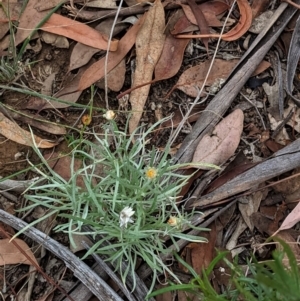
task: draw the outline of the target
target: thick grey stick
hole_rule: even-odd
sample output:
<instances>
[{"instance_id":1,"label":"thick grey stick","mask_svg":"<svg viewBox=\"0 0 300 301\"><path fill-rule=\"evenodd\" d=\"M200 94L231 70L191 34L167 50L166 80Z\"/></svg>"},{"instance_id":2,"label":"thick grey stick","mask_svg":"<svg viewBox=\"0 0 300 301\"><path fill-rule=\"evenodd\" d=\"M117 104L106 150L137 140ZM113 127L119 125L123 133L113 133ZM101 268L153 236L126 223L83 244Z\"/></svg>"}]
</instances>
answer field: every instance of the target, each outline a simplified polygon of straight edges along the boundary
<instances>
[{"instance_id":1,"label":"thick grey stick","mask_svg":"<svg viewBox=\"0 0 300 301\"><path fill-rule=\"evenodd\" d=\"M277 176L294 169L300 167L300 139L298 139L283 149L274 154L271 158L265 161L246 171L228 182L212 192L196 200L190 204L190 207L198 207L207 206L237 194L248 190L257 185Z\"/></svg>"},{"instance_id":2,"label":"thick grey stick","mask_svg":"<svg viewBox=\"0 0 300 301\"><path fill-rule=\"evenodd\" d=\"M87 286L100 301L124 301L121 297L117 295L115 291L105 282L90 268L81 260L76 256L68 249L42 232L33 227L31 227L24 231L24 234L36 242L44 246L48 250L55 255L64 261L65 265L69 268L80 281ZM0 209L0 221L18 230L21 230L28 226L28 224L16 217Z\"/></svg>"}]
</instances>

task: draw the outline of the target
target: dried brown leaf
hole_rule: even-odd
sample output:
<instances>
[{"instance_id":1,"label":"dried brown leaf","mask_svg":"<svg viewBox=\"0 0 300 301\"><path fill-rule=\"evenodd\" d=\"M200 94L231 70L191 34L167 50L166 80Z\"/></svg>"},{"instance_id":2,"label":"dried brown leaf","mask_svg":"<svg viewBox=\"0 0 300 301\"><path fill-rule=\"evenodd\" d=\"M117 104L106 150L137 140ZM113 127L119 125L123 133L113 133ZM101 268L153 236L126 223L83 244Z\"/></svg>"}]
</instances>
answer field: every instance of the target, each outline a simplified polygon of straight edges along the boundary
<instances>
[{"instance_id":1,"label":"dried brown leaf","mask_svg":"<svg viewBox=\"0 0 300 301\"><path fill-rule=\"evenodd\" d=\"M182 91L188 95L194 97L198 95L199 90L202 86L210 65L212 61L208 60L204 62L190 68L184 71L180 77L177 83L172 90L176 89L176 88ZM220 59L215 59L209 75L206 82L206 86L210 86L217 81L220 81L220 79L226 79L232 70L237 64L240 61L236 59L228 61ZM254 76L260 73L270 67L270 63L266 61L262 61L255 71L252 76ZM202 96L206 94L203 92Z\"/></svg>"},{"instance_id":2,"label":"dried brown leaf","mask_svg":"<svg viewBox=\"0 0 300 301\"><path fill-rule=\"evenodd\" d=\"M170 31L174 26L174 25L179 23L182 19L183 14L181 10L177 10L172 16L167 24L165 32L167 32L167 34L162 52L154 71L155 75L155 80L159 80L166 79L170 78L177 74L182 64L183 57L185 49L189 42L189 39L178 39L174 38Z\"/></svg>"},{"instance_id":3,"label":"dried brown leaf","mask_svg":"<svg viewBox=\"0 0 300 301\"><path fill-rule=\"evenodd\" d=\"M117 8L116 2L112 0L92 0L85 3L85 6L90 7L98 8L115 9Z\"/></svg>"},{"instance_id":4,"label":"dried brown leaf","mask_svg":"<svg viewBox=\"0 0 300 301\"><path fill-rule=\"evenodd\" d=\"M64 154L59 153L55 152L50 152L52 153L46 154L45 153L44 157L47 161L50 168L62 178L67 181L69 181L72 176L72 172L77 172L82 166L82 160L78 158L74 159ZM84 181L81 175L76 178L76 185L84 189L85 187ZM71 168L72 165L72 170Z\"/></svg>"},{"instance_id":5,"label":"dried brown leaf","mask_svg":"<svg viewBox=\"0 0 300 301\"><path fill-rule=\"evenodd\" d=\"M107 49L108 45L108 38L102 35L94 29L82 23L57 14L52 14L46 23L42 26L42 30L67 37L99 49ZM38 11L39 7L39 0L30 0L27 5L19 20L18 29L15 38L14 44L17 45L24 41L44 18L48 15L48 11ZM0 42L0 49L4 50L8 48L11 39L6 39ZM118 46L118 41L112 41L110 49L111 51L115 51ZM23 30L25 29L33 29L31 30Z\"/></svg>"},{"instance_id":6,"label":"dried brown leaf","mask_svg":"<svg viewBox=\"0 0 300 301\"><path fill-rule=\"evenodd\" d=\"M136 70L134 76L134 80L133 87L152 80L153 72L160 56L163 48L165 37L164 33L165 23L164 9L160 0L156 0L153 6L149 10L146 15L145 21L136 38ZM146 85L139 89L132 91L130 96L130 100L133 112L129 122L129 130L131 134L136 128L141 118L144 106L149 93L150 85Z\"/></svg>"},{"instance_id":7,"label":"dried brown leaf","mask_svg":"<svg viewBox=\"0 0 300 301\"><path fill-rule=\"evenodd\" d=\"M237 21L237 25L228 32L220 36L219 34L206 34L188 35L190 34L177 35L177 38L220 38L226 41L233 41L238 39L246 33L250 27L252 22L252 11L250 6L248 0L237 0L237 2L240 12L240 18L238 22Z\"/></svg>"},{"instance_id":8,"label":"dried brown leaf","mask_svg":"<svg viewBox=\"0 0 300 301\"><path fill-rule=\"evenodd\" d=\"M77 91L78 84L81 79L81 77L88 68L94 62L93 58L88 65L81 67L76 75L70 73L65 77L64 82L65 84L62 89L53 95L56 98L69 102L70 104L52 100L46 100L42 98L35 97L31 97L26 106L27 109L37 110L39 111L47 109L60 108L64 108L69 107L72 103L76 103L80 96L83 91Z\"/></svg>"},{"instance_id":9,"label":"dried brown leaf","mask_svg":"<svg viewBox=\"0 0 300 301\"><path fill-rule=\"evenodd\" d=\"M229 8L227 4L223 2L217 1L208 1L210 2L206 2L199 5L198 6L202 11L209 26L216 27L222 26L222 24L218 19L216 16L221 14L225 12ZM197 22L195 17L191 9L188 5L182 4L181 5L181 6L188 20L193 24L197 25Z\"/></svg>"},{"instance_id":10,"label":"dried brown leaf","mask_svg":"<svg viewBox=\"0 0 300 301\"><path fill-rule=\"evenodd\" d=\"M207 268L213 259L215 255L215 247L217 235L216 231L216 227L214 223L213 222L210 228L210 232L208 233L204 232L200 234L207 239L207 243L190 243L185 247L191 251L186 253L190 253L191 258L190 260L192 264L193 269L197 272L198 275L201 275L203 270Z\"/></svg>"},{"instance_id":11,"label":"dried brown leaf","mask_svg":"<svg viewBox=\"0 0 300 301\"><path fill-rule=\"evenodd\" d=\"M252 11L253 19L259 15L267 9L269 5L269 0L253 0L251 7Z\"/></svg>"},{"instance_id":12,"label":"dried brown leaf","mask_svg":"<svg viewBox=\"0 0 300 301\"><path fill-rule=\"evenodd\" d=\"M51 9L55 7L62 2L60 1L62 0L49 0L45 1L37 1L37 4L33 7L39 12ZM64 1L67 2L67 0Z\"/></svg>"},{"instance_id":13,"label":"dried brown leaf","mask_svg":"<svg viewBox=\"0 0 300 301\"><path fill-rule=\"evenodd\" d=\"M38 12L35 8L35 6L41 1L37 0L30 0L32 1L28 1L28 3L25 8L19 20L18 27L21 30L17 30L16 34L15 35L14 45L17 46L27 38L31 32L30 30L23 30L26 29L34 29L38 24L47 14L47 12ZM10 38L1 40L0 44L0 48L3 50L8 48L10 43Z\"/></svg>"},{"instance_id":14,"label":"dried brown leaf","mask_svg":"<svg viewBox=\"0 0 300 301\"><path fill-rule=\"evenodd\" d=\"M74 47L71 54L69 67L68 71L70 71L83 66L87 64L88 63L95 53L99 52L99 49L80 43L77 43ZM105 20L96 26L95 29L104 35L109 36L114 20L115 19L111 18ZM123 30L128 27L128 24L120 23L114 26L113 36L114 36L119 33Z\"/></svg>"},{"instance_id":15,"label":"dried brown leaf","mask_svg":"<svg viewBox=\"0 0 300 301\"><path fill-rule=\"evenodd\" d=\"M0 266L8 265L13 264L21 264L32 265L32 261L33 262L37 265L38 265L37 261L34 255L29 247L23 240L16 238L15 237L14 242L10 242L10 238L0 239ZM26 254L31 260L31 261L21 252L15 244L17 244Z\"/></svg>"},{"instance_id":16,"label":"dried brown leaf","mask_svg":"<svg viewBox=\"0 0 300 301\"><path fill-rule=\"evenodd\" d=\"M204 14L206 19L209 26L217 27L221 27L222 25L222 24L218 19L214 13L210 11L206 11L202 13ZM185 14L185 15L189 22L195 25L197 25L197 22L193 13L191 9L188 5L181 4L181 6ZM183 29L182 31L172 32L173 34L177 34L183 32Z\"/></svg>"},{"instance_id":17,"label":"dried brown leaf","mask_svg":"<svg viewBox=\"0 0 300 301\"><path fill-rule=\"evenodd\" d=\"M193 97L197 97L199 91L198 87L201 88L209 68L211 62L212 61L208 60L188 69L183 72L178 81L175 87L182 91L188 95ZM226 79L232 70L237 64L239 60L224 61L226 60L216 59L213 64L211 71L208 77L206 82L206 86L209 86L213 84L215 80L220 79Z\"/></svg>"},{"instance_id":18,"label":"dried brown leaf","mask_svg":"<svg viewBox=\"0 0 300 301\"><path fill-rule=\"evenodd\" d=\"M22 123L27 124L34 127L51 134L58 135L64 135L66 134L66 130L64 126L60 124L50 122L43 117L38 115L27 112L17 112L13 109L8 106L4 107L9 111L9 117L12 118L17 121L21 121Z\"/></svg>"},{"instance_id":19,"label":"dried brown leaf","mask_svg":"<svg viewBox=\"0 0 300 301\"><path fill-rule=\"evenodd\" d=\"M208 23L203 13L201 8L196 4L195 0L187 0L187 2L191 9L195 17L201 34L209 34L210 32L209 28ZM202 41L205 46L207 52L207 54L209 50L208 47L208 43L209 39L207 38L202 38Z\"/></svg>"},{"instance_id":20,"label":"dried brown leaf","mask_svg":"<svg viewBox=\"0 0 300 301\"><path fill-rule=\"evenodd\" d=\"M264 60L262 61L261 62L252 75L253 76L255 76L263 72L271 66L271 63L267 61Z\"/></svg>"},{"instance_id":21,"label":"dried brown leaf","mask_svg":"<svg viewBox=\"0 0 300 301\"><path fill-rule=\"evenodd\" d=\"M137 21L127 32L124 36L119 42L118 50L109 54L107 68L107 72L111 71L115 66L117 66L126 55L135 43L137 33L141 27L144 21L143 17ZM87 69L82 76L79 83L77 87L78 90L81 91L87 88L97 81L104 77L105 73L105 58L102 58Z\"/></svg>"},{"instance_id":22,"label":"dried brown leaf","mask_svg":"<svg viewBox=\"0 0 300 301\"><path fill-rule=\"evenodd\" d=\"M69 72L73 70L81 67L88 63L93 56L95 54L99 52L99 49L85 45L81 43L77 43L74 47L72 51L70 59L69 68L68 70Z\"/></svg>"},{"instance_id":23,"label":"dried brown leaf","mask_svg":"<svg viewBox=\"0 0 300 301\"><path fill-rule=\"evenodd\" d=\"M107 85L109 89L113 91L118 92L122 89L125 80L126 66L125 59L123 59L118 65L107 74ZM101 88L104 89L104 79L101 79L100 82L96 82L96 85Z\"/></svg>"},{"instance_id":24,"label":"dried brown leaf","mask_svg":"<svg viewBox=\"0 0 300 301\"><path fill-rule=\"evenodd\" d=\"M294 225L300 221L300 201L295 208L290 212L283 222L280 227L273 235L276 235L279 231L289 229L293 227Z\"/></svg>"},{"instance_id":25,"label":"dried brown leaf","mask_svg":"<svg viewBox=\"0 0 300 301\"><path fill-rule=\"evenodd\" d=\"M243 130L243 124L244 116L242 110L238 109L230 114L221 121L215 128L211 135L206 135L202 138L197 147L192 161L194 163L207 163L212 164L219 165L227 161L234 153L239 144L241 135Z\"/></svg>"},{"instance_id":26,"label":"dried brown leaf","mask_svg":"<svg viewBox=\"0 0 300 301\"><path fill-rule=\"evenodd\" d=\"M108 46L108 37L103 36L101 33L85 24L79 22L60 15L54 13L41 28L42 30L56 34L64 36L86 45L96 48L106 50ZM118 40L112 40L110 46L110 51L116 51L118 47Z\"/></svg>"},{"instance_id":27,"label":"dried brown leaf","mask_svg":"<svg viewBox=\"0 0 300 301\"><path fill-rule=\"evenodd\" d=\"M174 27L171 31L171 33L172 35L176 35L183 32L192 31L197 29L188 19L186 16L182 16L174 26ZM190 28L193 28L191 31Z\"/></svg>"},{"instance_id":28,"label":"dried brown leaf","mask_svg":"<svg viewBox=\"0 0 300 301\"><path fill-rule=\"evenodd\" d=\"M0 134L11 140L20 144L21 144L29 146L33 146L34 144L32 139L34 139L36 145L40 148L49 148L54 147L58 143L54 143L41 138L23 129L14 122L9 119L4 115L0 112Z\"/></svg>"},{"instance_id":29,"label":"dried brown leaf","mask_svg":"<svg viewBox=\"0 0 300 301\"><path fill-rule=\"evenodd\" d=\"M19 15L21 11L22 7L22 3L20 3L16 0L12 1L1 1L0 16L0 21L1 19L0 26L0 39L2 39L9 30L9 22L8 15L9 15L11 20L17 20L19 19Z\"/></svg>"},{"instance_id":30,"label":"dried brown leaf","mask_svg":"<svg viewBox=\"0 0 300 301\"><path fill-rule=\"evenodd\" d=\"M244 201L245 199L245 202L240 202L238 203L239 211L240 211L245 223L246 223L251 232L253 231L255 225L253 223L250 217L253 213L257 212L260 206L261 201L264 195L262 191L257 191L252 194L243 198Z\"/></svg>"}]
</instances>

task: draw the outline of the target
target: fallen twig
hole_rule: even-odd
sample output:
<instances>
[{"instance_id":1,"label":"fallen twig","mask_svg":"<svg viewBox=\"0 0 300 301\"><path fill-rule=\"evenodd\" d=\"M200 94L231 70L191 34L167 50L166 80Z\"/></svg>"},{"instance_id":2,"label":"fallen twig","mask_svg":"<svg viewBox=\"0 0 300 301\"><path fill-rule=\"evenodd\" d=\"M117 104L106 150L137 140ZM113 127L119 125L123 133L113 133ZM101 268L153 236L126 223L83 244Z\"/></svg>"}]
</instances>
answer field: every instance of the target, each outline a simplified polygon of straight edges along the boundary
<instances>
[{"instance_id":1,"label":"fallen twig","mask_svg":"<svg viewBox=\"0 0 300 301\"><path fill-rule=\"evenodd\" d=\"M123 301L121 297L117 295L115 291L81 260L76 256L68 249L42 232L33 227L31 227L26 230L23 233L39 244L43 245L44 247L56 256L63 260L66 266L73 272L75 277L76 277L89 288L100 301L105 301L109 300L114 301ZM16 217L0 209L0 221L18 230L26 228L28 224Z\"/></svg>"}]
</instances>

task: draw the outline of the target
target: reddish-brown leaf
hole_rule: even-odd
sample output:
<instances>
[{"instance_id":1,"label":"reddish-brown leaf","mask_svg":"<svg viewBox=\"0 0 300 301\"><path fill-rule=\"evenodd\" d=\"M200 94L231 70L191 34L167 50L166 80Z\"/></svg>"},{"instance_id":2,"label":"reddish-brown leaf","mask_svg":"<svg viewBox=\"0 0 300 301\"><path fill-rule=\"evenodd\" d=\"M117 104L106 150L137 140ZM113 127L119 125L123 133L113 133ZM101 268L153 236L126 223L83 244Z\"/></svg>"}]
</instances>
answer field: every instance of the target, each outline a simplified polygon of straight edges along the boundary
<instances>
[{"instance_id":1,"label":"reddish-brown leaf","mask_svg":"<svg viewBox=\"0 0 300 301\"><path fill-rule=\"evenodd\" d=\"M91 59L95 53L100 52L99 49L80 43L77 43L74 47L71 54L69 67L68 70L69 71L79 68L87 64ZM103 21L96 26L95 29L105 36L109 36L111 31L114 20L113 18L110 18ZM128 28L128 25L124 23L119 23L114 27L113 36L114 36L119 33L123 30Z\"/></svg>"},{"instance_id":2,"label":"reddish-brown leaf","mask_svg":"<svg viewBox=\"0 0 300 301\"><path fill-rule=\"evenodd\" d=\"M181 21L185 21L186 20L185 16L183 19L183 14L181 10L177 10L175 14L171 17L169 21L165 31L167 34L162 52L162 53L156 66L154 72L155 76L155 80L167 79L176 75L182 65L182 61L184 53L186 47L189 42L189 39L178 39L174 38L170 31L173 27Z\"/></svg>"},{"instance_id":3,"label":"reddish-brown leaf","mask_svg":"<svg viewBox=\"0 0 300 301\"><path fill-rule=\"evenodd\" d=\"M228 9L228 5L223 2L217 1L212 1L210 2L206 2L199 5L199 6L202 11L209 26L216 27L221 27L222 23L220 22L216 16L223 13L224 12ZM194 24L197 25L197 22L193 13L191 9L188 5L182 4L181 5L181 6L185 14L174 26L174 28L170 32L174 35L184 32L190 31L189 29L193 23Z\"/></svg>"},{"instance_id":4,"label":"reddish-brown leaf","mask_svg":"<svg viewBox=\"0 0 300 301\"><path fill-rule=\"evenodd\" d=\"M177 22L174 26L175 27L171 30L171 34L174 35L178 34L182 32L186 32L188 27L189 29L192 25L191 23L185 15L183 15Z\"/></svg>"},{"instance_id":5,"label":"reddish-brown leaf","mask_svg":"<svg viewBox=\"0 0 300 301\"><path fill-rule=\"evenodd\" d=\"M54 13L41 28L43 30L49 32L67 37L83 44L88 45L95 48L106 50L108 46L108 37L103 36L100 32L92 28L85 24ZM110 51L116 51L118 47L118 40L112 40L110 46Z\"/></svg>"},{"instance_id":6,"label":"reddish-brown leaf","mask_svg":"<svg viewBox=\"0 0 300 301\"><path fill-rule=\"evenodd\" d=\"M202 10L206 20L209 26L216 27L221 27L222 25L222 24L216 16L216 14L212 11L204 11ZM184 12L186 17L189 21L191 23L195 25L197 25L197 22L194 14L189 6L184 4L181 4L181 6ZM199 8L202 8L200 4ZM180 33L180 31L176 32L179 33ZM171 32L174 34L177 34L175 33Z\"/></svg>"},{"instance_id":7,"label":"reddish-brown leaf","mask_svg":"<svg viewBox=\"0 0 300 301\"><path fill-rule=\"evenodd\" d=\"M114 52L109 54L107 68L107 72L111 71L115 66L117 66L126 55L135 43L136 36L144 21L143 17L133 25L119 42L118 49ZM88 68L84 73L81 78L78 85L77 90L81 91L89 87L94 83L104 77L105 73L105 58L101 58L101 59Z\"/></svg>"},{"instance_id":8,"label":"reddish-brown leaf","mask_svg":"<svg viewBox=\"0 0 300 301\"><path fill-rule=\"evenodd\" d=\"M195 0L187 0L187 2L191 9L195 17L201 34L209 34L210 32L208 25L208 24L202 11L200 7L196 4ZM208 53L208 43L209 39L207 38L203 38L202 41Z\"/></svg>"},{"instance_id":9,"label":"reddish-brown leaf","mask_svg":"<svg viewBox=\"0 0 300 301\"><path fill-rule=\"evenodd\" d=\"M237 2L240 12L240 16L241 16L239 21L234 28L233 28L228 32L220 36L219 34L207 34L191 35L187 34L179 35L175 36L178 38L217 38L221 37L223 40L228 41L232 41L236 40L242 36L247 32L251 25L252 21L252 11L250 6L248 0L237 0Z\"/></svg>"},{"instance_id":10,"label":"reddish-brown leaf","mask_svg":"<svg viewBox=\"0 0 300 301\"><path fill-rule=\"evenodd\" d=\"M215 246L217 234L216 231L216 227L214 223L212 223L209 234L204 232L200 235L206 238L207 238L208 243L191 243L186 246L187 249L190 249L190 251L186 253L190 254L191 259L190 259L193 269L198 273L196 274L201 275L203 270L207 268L211 262L215 255Z\"/></svg>"}]
</instances>

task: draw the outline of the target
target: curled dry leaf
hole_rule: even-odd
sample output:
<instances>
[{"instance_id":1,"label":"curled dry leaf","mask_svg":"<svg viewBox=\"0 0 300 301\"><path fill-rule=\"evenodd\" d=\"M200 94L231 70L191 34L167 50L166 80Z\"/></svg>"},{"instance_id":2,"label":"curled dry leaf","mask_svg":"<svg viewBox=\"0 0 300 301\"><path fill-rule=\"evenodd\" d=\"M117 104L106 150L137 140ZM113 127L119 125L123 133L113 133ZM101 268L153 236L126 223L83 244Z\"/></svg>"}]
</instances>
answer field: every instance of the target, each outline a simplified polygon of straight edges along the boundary
<instances>
[{"instance_id":1,"label":"curled dry leaf","mask_svg":"<svg viewBox=\"0 0 300 301\"><path fill-rule=\"evenodd\" d=\"M250 6L248 0L237 0L237 2L240 12L240 19L235 27L233 28L228 32L220 36L219 34L207 34L191 35L187 34L179 35L175 36L178 38L217 38L222 37L220 38L226 41L233 41L238 39L246 33L250 27L252 22L252 11Z\"/></svg>"},{"instance_id":2,"label":"curled dry leaf","mask_svg":"<svg viewBox=\"0 0 300 301\"><path fill-rule=\"evenodd\" d=\"M29 247L23 240L16 238L11 243L9 238L5 238L0 240L0 266L8 265L13 264L23 264L32 265L34 262L37 266L38 265L37 261L34 255ZM21 249L26 253L27 257L19 250ZM19 248L15 245L18 244Z\"/></svg>"},{"instance_id":3,"label":"curled dry leaf","mask_svg":"<svg viewBox=\"0 0 300 301\"><path fill-rule=\"evenodd\" d=\"M111 71L115 67L117 66L126 55L135 43L137 33L141 27L144 21L143 17L137 21L127 32L124 36L119 42L118 48L116 52L109 53L107 67L107 72ZM84 73L81 78L77 87L77 90L81 91L87 88L97 81L104 77L105 73L105 58L101 58L101 59L89 67Z\"/></svg>"},{"instance_id":4,"label":"curled dry leaf","mask_svg":"<svg viewBox=\"0 0 300 301\"><path fill-rule=\"evenodd\" d=\"M10 140L17 142L17 143L29 146L33 146L34 144L32 139L34 139L36 145L40 148L51 148L58 144L56 143L50 142L35 135L27 131L26 131L19 126L17 124L6 117L1 113L0 114L0 134L4 136Z\"/></svg>"},{"instance_id":5,"label":"curled dry leaf","mask_svg":"<svg viewBox=\"0 0 300 301\"><path fill-rule=\"evenodd\" d=\"M242 110L238 109L230 114L221 121L215 128L211 135L205 135L201 140L198 145L194 154L191 166L193 166L193 163L203 163L218 165L225 163L234 153L239 144L241 135L243 130L243 126L244 116ZM195 164L195 168L197 165Z\"/></svg>"},{"instance_id":6,"label":"curled dry leaf","mask_svg":"<svg viewBox=\"0 0 300 301\"><path fill-rule=\"evenodd\" d=\"M220 22L216 16L221 14L227 10L228 10L228 6L226 3L218 1L209 1L211 2L206 2L199 5L198 6L202 11L209 26L216 27L221 27L222 23ZM191 9L188 5L182 4L181 5L181 6L188 20L193 24L197 25L197 22L195 17Z\"/></svg>"},{"instance_id":7,"label":"curled dry leaf","mask_svg":"<svg viewBox=\"0 0 300 301\"><path fill-rule=\"evenodd\" d=\"M148 82L152 80L153 72L160 56L163 48L165 37L164 33L165 23L164 9L160 0L156 0L154 4L146 14L145 21L136 38L136 69L134 77L133 87ZM149 93L150 85L145 85L139 89L132 91L130 96L130 100L133 112L129 122L129 132L132 133L136 128L141 118L144 106Z\"/></svg>"}]
</instances>

